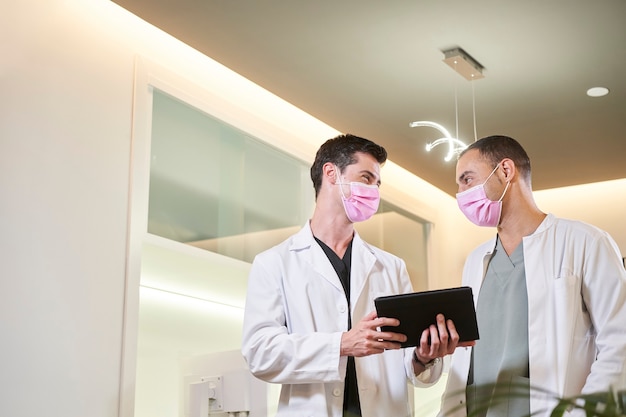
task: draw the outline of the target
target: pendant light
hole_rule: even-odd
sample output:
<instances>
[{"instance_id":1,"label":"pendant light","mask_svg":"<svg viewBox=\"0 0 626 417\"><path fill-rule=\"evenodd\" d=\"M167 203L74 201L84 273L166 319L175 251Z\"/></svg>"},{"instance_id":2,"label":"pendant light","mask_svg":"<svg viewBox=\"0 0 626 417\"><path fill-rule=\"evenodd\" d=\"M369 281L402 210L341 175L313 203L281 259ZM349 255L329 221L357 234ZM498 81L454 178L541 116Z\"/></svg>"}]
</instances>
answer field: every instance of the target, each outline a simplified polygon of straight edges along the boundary
<instances>
[{"instance_id":1,"label":"pendant light","mask_svg":"<svg viewBox=\"0 0 626 417\"><path fill-rule=\"evenodd\" d=\"M444 62L450 66L456 72L472 83L472 102L474 133L474 140L477 140L475 104L475 93L473 81L484 78L483 71L484 67L461 48L457 47L443 51L444 55ZM444 136L436 140L427 144L425 149L429 152L438 145L448 144L448 152L444 159L446 162L450 160L467 147L465 143L458 138L458 101L456 83L455 84L454 94L455 102L455 110L456 132L454 137L450 134L448 130L438 123L430 121L414 121L409 124L410 127L430 127L438 130Z\"/></svg>"}]
</instances>

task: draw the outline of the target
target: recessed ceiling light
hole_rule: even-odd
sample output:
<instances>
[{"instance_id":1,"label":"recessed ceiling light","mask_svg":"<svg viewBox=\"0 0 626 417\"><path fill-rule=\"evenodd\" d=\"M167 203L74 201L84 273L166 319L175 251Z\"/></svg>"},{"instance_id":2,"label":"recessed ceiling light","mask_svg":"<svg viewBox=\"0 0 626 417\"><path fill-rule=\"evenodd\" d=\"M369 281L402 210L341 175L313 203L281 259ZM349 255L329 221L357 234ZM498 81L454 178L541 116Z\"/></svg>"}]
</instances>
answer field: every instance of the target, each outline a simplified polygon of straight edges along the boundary
<instances>
[{"instance_id":1,"label":"recessed ceiling light","mask_svg":"<svg viewBox=\"0 0 626 417\"><path fill-rule=\"evenodd\" d=\"M591 97L601 97L606 95L610 92L607 88L603 87L594 87L587 90L587 95Z\"/></svg>"}]
</instances>

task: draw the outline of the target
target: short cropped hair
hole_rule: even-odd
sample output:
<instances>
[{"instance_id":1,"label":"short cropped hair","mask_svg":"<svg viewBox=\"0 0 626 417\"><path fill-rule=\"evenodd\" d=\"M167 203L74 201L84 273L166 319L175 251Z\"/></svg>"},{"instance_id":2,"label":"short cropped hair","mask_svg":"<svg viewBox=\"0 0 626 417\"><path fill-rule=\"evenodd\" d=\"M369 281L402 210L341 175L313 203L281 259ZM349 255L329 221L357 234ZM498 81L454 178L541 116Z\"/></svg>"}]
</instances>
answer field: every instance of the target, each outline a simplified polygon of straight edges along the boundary
<instances>
[{"instance_id":1,"label":"short cropped hair","mask_svg":"<svg viewBox=\"0 0 626 417\"><path fill-rule=\"evenodd\" d=\"M325 163L330 162L335 164L342 173L346 166L356 163L355 153L359 152L371 155L381 165L386 162L387 156L387 151L381 146L367 139L350 134L343 134L328 140L318 149L313 165L311 166L310 173L315 191L315 197L317 198L322 182L322 168Z\"/></svg>"},{"instance_id":2,"label":"short cropped hair","mask_svg":"<svg viewBox=\"0 0 626 417\"><path fill-rule=\"evenodd\" d=\"M459 158L471 149L476 149L483 158L490 162L494 167L505 158L511 159L515 164L517 170L529 186L531 183L531 165L530 160L526 152L519 142L512 138L507 136L497 135L482 138L471 144L459 154Z\"/></svg>"}]
</instances>

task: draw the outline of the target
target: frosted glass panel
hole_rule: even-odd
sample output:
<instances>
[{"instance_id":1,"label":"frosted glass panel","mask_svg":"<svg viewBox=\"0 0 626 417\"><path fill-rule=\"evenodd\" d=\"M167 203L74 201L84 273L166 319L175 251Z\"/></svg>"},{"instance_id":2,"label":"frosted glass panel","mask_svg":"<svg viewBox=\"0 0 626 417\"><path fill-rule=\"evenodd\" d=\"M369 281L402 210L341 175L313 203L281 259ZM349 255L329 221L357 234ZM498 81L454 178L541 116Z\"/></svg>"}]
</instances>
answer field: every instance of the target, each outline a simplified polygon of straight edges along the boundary
<instances>
[{"instance_id":1,"label":"frosted glass panel","mask_svg":"<svg viewBox=\"0 0 626 417\"><path fill-rule=\"evenodd\" d=\"M241 131L156 89L153 100L153 114L148 228L149 233L196 246L242 260L250 261L259 250L272 246L301 226L310 217L314 199L313 189L308 174L308 167L301 161L291 157L253 138ZM264 235L257 234L265 230L282 231ZM254 243L249 238L251 233L256 233Z\"/></svg>"}]
</instances>

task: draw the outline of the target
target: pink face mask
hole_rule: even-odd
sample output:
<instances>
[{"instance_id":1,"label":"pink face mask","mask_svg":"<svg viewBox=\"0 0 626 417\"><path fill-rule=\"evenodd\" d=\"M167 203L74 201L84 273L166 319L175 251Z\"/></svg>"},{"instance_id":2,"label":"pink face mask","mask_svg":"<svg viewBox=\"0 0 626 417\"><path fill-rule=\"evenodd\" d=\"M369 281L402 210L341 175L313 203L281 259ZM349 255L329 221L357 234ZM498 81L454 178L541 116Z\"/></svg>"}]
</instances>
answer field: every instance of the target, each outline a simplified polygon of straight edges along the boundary
<instances>
[{"instance_id":1,"label":"pink face mask","mask_svg":"<svg viewBox=\"0 0 626 417\"><path fill-rule=\"evenodd\" d=\"M493 201L488 198L484 189L484 185L495 172L500 165L498 164L483 183L455 195L460 209L471 222L479 226L490 227L495 227L499 224L502 208L502 200L511 182L507 182L503 193L499 200Z\"/></svg>"},{"instance_id":2,"label":"pink face mask","mask_svg":"<svg viewBox=\"0 0 626 417\"><path fill-rule=\"evenodd\" d=\"M379 189L377 185L370 185L358 182L343 183L339 181L335 183L340 186L343 204L348 219L352 222L359 222L367 220L373 216L377 212L380 200ZM346 197L343 191L342 185L350 185L350 196ZM337 167L337 173L339 172Z\"/></svg>"}]
</instances>

